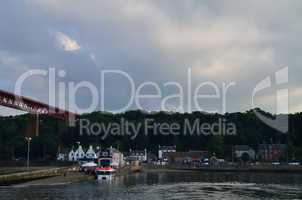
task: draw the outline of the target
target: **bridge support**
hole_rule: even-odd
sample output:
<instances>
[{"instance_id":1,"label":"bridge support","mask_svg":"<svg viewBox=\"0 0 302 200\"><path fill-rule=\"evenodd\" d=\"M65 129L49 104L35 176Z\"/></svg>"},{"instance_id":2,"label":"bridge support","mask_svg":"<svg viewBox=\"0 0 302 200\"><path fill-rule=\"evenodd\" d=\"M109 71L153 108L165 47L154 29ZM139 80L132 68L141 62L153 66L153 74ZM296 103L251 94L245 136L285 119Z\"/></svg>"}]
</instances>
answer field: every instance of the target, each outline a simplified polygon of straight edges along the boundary
<instances>
[{"instance_id":1,"label":"bridge support","mask_svg":"<svg viewBox=\"0 0 302 200\"><path fill-rule=\"evenodd\" d=\"M24 136L28 137L32 137L39 136L39 115L37 114L33 114L29 115L26 131L26 135Z\"/></svg>"}]
</instances>

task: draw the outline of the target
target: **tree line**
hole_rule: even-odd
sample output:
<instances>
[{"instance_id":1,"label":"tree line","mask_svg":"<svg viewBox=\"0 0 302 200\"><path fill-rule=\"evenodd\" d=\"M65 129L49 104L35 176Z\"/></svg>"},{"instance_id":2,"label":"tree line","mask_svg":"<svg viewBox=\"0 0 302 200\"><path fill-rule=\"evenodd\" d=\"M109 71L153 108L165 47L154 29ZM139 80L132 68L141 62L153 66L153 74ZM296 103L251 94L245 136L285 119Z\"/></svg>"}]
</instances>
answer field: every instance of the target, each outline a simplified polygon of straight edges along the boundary
<instances>
[{"instance_id":1,"label":"tree line","mask_svg":"<svg viewBox=\"0 0 302 200\"><path fill-rule=\"evenodd\" d=\"M175 123L180 125L179 130L180 134L154 134L153 128L145 129L140 129L136 137L134 139L131 134L108 134L105 139L101 129L100 135L84 134L81 135L79 120L76 127L68 127L66 123L57 120L53 118L42 116L39 121L39 137L33 137L31 145L31 156L35 159L55 159L59 149L62 151L75 147L78 141L85 147L89 145L108 147L112 146L122 151L127 151L130 149L147 150L155 153L160 145L176 145L178 151L199 150L206 150L226 159L231 159L232 153L232 147L235 145L249 145L256 149L259 144L268 144L272 143L287 144L289 148L289 156L301 160L302 158L302 113L289 114L289 129L287 133L282 133L272 128L261 121L255 114L254 110L243 112L220 114L213 114L200 112L186 113L168 113L164 112L150 113L137 110L116 114L101 112L95 112L82 115L78 118L87 120L91 123L101 124L104 126L114 123L120 124L122 119L134 125L144 124L146 119L150 119L157 124L171 124ZM29 117L27 113L26 115L7 117L0 117L0 160L9 160L19 158L26 158L27 148L27 144L24 138ZM236 130L236 134L231 135L223 134L211 134L183 134L185 131L185 123L190 122L193 126L196 120L202 123L215 124L222 123L231 123L235 124ZM259 109L256 110L269 117L274 118L275 116ZM96 126L91 128L98 128Z\"/></svg>"}]
</instances>

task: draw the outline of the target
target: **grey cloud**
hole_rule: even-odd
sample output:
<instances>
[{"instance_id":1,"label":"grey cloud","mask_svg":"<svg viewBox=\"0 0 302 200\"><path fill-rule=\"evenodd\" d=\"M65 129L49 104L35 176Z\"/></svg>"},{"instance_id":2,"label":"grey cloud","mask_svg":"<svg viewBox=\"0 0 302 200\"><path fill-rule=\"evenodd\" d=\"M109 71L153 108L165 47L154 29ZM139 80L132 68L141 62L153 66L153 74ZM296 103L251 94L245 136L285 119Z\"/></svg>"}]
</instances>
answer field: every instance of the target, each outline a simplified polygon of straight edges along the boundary
<instances>
[{"instance_id":1,"label":"grey cloud","mask_svg":"<svg viewBox=\"0 0 302 200\"><path fill-rule=\"evenodd\" d=\"M146 81L152 81L162 84L169 81L178 81L187 87L186 73L189 67L193 67L193 86L208 80L218 83L234 81L238 84L231 89L227 99L228 111L242 111L250 108L251 91L259 81L284 66L289 66L290 72L289 88L299 88L301 84L301 71L299 53L302 47L298 40L302 32L302 26L300 22L302 1L247 1L243 2L233 1L222 2L218 1L121 1L82 1L77 2L70 0L65 1L35 0L20 2L13 0L3 2L0 11L0 79L1 89L12 90L17 77L26 70L38 68L45 69L52 67L66 70L67 74L66 78L60 81L92 81L99 89L99 71L103 69L122 69L134 78L136 84ZM125 103L129 93L129 86L123 79L110 79L105 99L108 110L116 108ZM75 40L81 48L76 52L66 52L57 48L55 38L58 31ZM47 90L34 87L34 81L26 86L25 94L35 97L43 101L47 101ZM90 102L89 94L82 90L78 96L78 100L83 107ZM157 101L147 101L143 104L149 109L159 109ZM220 103L215 104L210 100L206 100L201 103L207 108L215 107L220 108ZM172 90L162 87L165 95L171 94ZM7 65L6 60L10 57L17 60ZM292 107L299 107L297 100L293 100ZM268 102L262 102L264 107ZM92 54L95 59L91 59Z\"/></svg>"}]
</instances>

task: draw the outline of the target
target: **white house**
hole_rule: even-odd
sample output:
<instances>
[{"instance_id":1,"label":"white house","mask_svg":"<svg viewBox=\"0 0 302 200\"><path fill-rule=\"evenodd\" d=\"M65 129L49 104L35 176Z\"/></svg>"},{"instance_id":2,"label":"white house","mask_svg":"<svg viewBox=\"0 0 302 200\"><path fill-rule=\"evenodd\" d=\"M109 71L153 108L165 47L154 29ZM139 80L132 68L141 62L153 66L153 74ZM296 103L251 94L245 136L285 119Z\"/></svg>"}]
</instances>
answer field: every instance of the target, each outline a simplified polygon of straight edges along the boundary
<instances>
[{"instance_id":1,"label":"white house","mask_svg":"<svg viewBox=\"0 0 302 200\"><path fill-rule=\"evenodd\" d=\"M147 151L146 149L142 151L134 150L132 150L130 149L127 159L129 161L135 161L146 162L147 160Z\"/></svg>"},{"instance_id":2,"label":"white house","mask_svg":"<svg viewBox=\"0 0 302 200\"><path fill-rule=\"evenodd\" d=\"M255 156L256 156L255 150L250 147L251 146L245 145L237 145L235 146L234 147L234 155L236 159L242 159L243 155L246 154L247 154L249 159L251 160L255 160Z\"/></svg>"},{"instance_id":3,"label":"white house","mask_svg":"<svg viewBox=\"0 0 302 200\"><path fill-rule=\"evenodd\" d=\"M176 152L176 145L172 146L159 146L158 155L158 159L161 160L166 159L165 154L168 153Z\"/></svg>"},{"instance_id":4,"label":"white house","mask_svg":"<svg viewBox=\"0 0 302 200\"><path fill-rule=\"evenodd\" d=\"M96 159L97 157L96 153L94 152L96 151L94 151L92 146L89 146L89 148L86 153L85 157L88 159Z\"/></svg>"},{"instance_id":5,"label":"white house","mask_svg":"<svg viewBox=\"0 0 302 200\"><path fill-rule=\"evenodd\" d=\"M77 161L80 159L86 158L85 157L85 153L81 145L79 145L78 149L75 151L74 160Z\"/></svg>"},{"instance_id":6,"label":"white house","mask_svg":"<svg viewBox=\"0 0 302 200\"><path fill-rule=\"evenodd\" d=\"M110 147L109 149L111 157L112 157L112 166L115 168L119 168L124 166L125 164L124 160L123 155L121 152L114 148Z\"/></svg>"},{"instance_id":7,"label":"white house","mask_svg":"<svg viewBox=\"0 0 302 200\"><path fill-rule=\"evenodd\" d=\"M60 161L65 161L65 154L63 153L59 153L57 157L57 160Z\"/></svg>"},{"instance_id":8,"label":"white house","mask_svg":"<svg viewBox=\"0 0 302 200\"><path fill-rule=\"evenodd\" d=\"M71 161L75 161L75 151L74 153L73 149L69 152L68 157L68 161L73 162Z\"/></svg>"}]
</instances>

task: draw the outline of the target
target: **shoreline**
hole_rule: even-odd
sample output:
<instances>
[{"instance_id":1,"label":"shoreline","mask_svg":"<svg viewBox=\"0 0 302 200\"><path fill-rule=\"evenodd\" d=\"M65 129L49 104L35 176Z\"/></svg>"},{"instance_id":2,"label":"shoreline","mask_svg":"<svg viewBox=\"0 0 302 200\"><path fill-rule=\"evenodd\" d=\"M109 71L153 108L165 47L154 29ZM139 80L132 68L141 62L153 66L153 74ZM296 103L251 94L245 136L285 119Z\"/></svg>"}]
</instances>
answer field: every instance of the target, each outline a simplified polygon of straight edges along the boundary
<instances>
[{"instance_id":1,"label":"shoreline","mask_svg":"<svg viewBox=\"0 0 302 200\"><path fill-rule=\"evenodd\" d=\"M57 168L52 168L45 170L39 170L28 172L24 172L12 174L4 175L0 176L0 185L5 186L20 187L48 185L62 185L76 183L78 182L94 180L95 178L94 176L79 172L77 167ZM302 173L302 167L289 167L259 168L207 168L200 168L178 167L175 166L157 167L145 165L141 173L170 173L168 172L181 173L194 172L198 173L206 172L225 173L229 172L234 173L289 173L287 174L296 173ZM129 168L125 167L117 171L115 176L119 177L134 174ZM6 177L15 177L10 180L8 179L6 180L2 178L6 176Z\"/></svg>"},{"instance_id":2,"label":"shoreline","mask_svg":"<svg viewBox=\"0 0 302 200\"><path fill-rule=\"evenodd\" d=\"M23 183L19 184L11 185L14 187L21 187L38 186L42 186L61 185L65 185L80 182L85 181L94 180L94 176L90 176L82 173L80 172L71 172L66 175L44 178L45 179L39 179Z\"/></svg>"},{"instance_id":3,"label":"shoreline","mask_svg":"<svg viewBox=\"0 0 302 200\"><path fill-rule=\"evenodd\" d=\"M242 172L249 173L247 172L256 173L302 173L302 166L295 166L297 167L292 166L288 166L268 167L192 167L174 166L158 167L150 166L146 166L146 168L145 169L153 171L179 171L183 172L187 171L206 172L232 172L236 173L236 172L240 173Z\"/></svg>"},{"instance_id":4,"label":"shoreline","mask_svg":"<svg viewBox=\"0 0 302 200\"><path fill-rule=\"evenodd\" d=\"M9 173L0 175L0 185L3 186L17 185L20 184L34 181L48 179L63 176L71 172L73 172L77 171L77 167L71 166L69 167L56 167L50 168L46 167L42 168L31 168L28 170L24 170L24 168L15 168L16 172L14 173Z\"/></svg>"}]
</instances>

